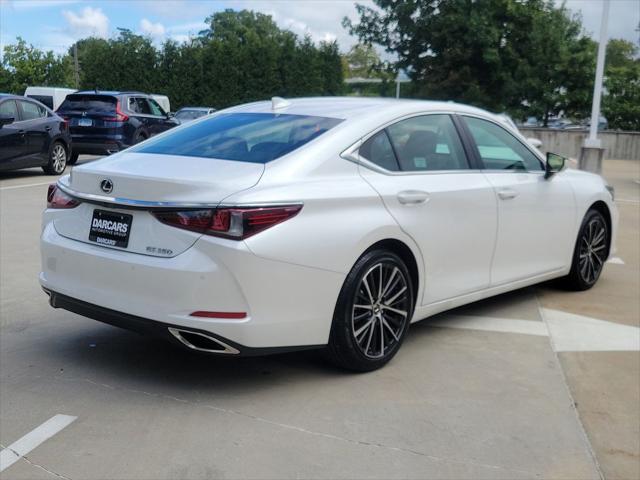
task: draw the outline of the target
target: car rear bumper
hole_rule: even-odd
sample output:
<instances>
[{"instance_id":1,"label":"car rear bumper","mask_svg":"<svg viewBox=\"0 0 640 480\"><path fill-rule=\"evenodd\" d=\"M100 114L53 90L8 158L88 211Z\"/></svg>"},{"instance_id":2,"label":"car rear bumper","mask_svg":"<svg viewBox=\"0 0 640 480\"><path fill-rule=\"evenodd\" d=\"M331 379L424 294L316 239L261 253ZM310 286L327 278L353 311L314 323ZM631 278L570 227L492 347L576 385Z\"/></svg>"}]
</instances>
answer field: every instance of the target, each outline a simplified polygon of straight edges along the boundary
<instances>
[{"instance_id":1,"label":"car rear bumper","mask_svg":"<svg viewBox=\"0 0 640 480\"><path fill-rule=\"evenodd\" d=\"M186 251L172 258L154 257L105 247L60 236L51 221L44 225L41 241L42 269L39 281L45 290L51 292L53 305L93 318L135 330L143 323L154 325L153 329L166 333L169 327L205 332L242 352L257 348L308 347L327 344L336 300L344 279L343 274L265 259L254 255L243 243L204 236ZM246 312L246 317L239 319L204 318L191 315L196 311L219 312Z\"/></svg>"},{"instance_id":2,"label":"car rear bumper","mask_svg":"<svg viewBox=\"0 0 640 480\"><path fill-rule=\"evenodd\" d=\"M109 309L73 298L50 290L43 289L49 296L49 302L52 307L59 308L111 325L145 335L154 336L171 342L182 347L186 347L200 352L249 356L265 355L318 348L322 349L323 345L290 346L282 347L248 347L206 331L173 324L169 324ZM204 339L199 343L192 343L186 334L195 334Z\"/></svg>"},{"instance_id":3,"label":"car rear bumper","mask_svg":"<svg viewBox=\"0 0 640 480\"><path fill-rule=\"evenodd\" d=\"M72 136L73 153L86 154L91 154L102 155L115 153L121 150L128 148L128 145L119 140L113 140L109 139L101 140L89 140Z\"/></svg>"}]
</instances>

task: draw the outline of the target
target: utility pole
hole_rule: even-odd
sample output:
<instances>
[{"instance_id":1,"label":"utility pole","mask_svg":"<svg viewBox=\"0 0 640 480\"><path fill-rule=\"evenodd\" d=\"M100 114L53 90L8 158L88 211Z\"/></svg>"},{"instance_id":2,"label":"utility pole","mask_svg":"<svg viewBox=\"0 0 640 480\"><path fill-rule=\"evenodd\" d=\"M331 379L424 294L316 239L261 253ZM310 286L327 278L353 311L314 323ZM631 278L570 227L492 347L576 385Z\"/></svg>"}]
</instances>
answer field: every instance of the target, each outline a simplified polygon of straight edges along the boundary
<instances>
[{"instance_id":1,"label":"utility pole","mask_svg":"<svg viewBox=\"0 0 640 480\"><path fill-rule=\"evenodd\" d=\"M78 57L77 46L77 42L75 42L73 47L74 59L74 70L75 88L79 90L79 66Z\"/></svg>"},{"instance_id":2,"label":"utility pole","mask_svg":"<svg viewBox=\"0 0 640 480\"><path fill-rule=\"evenodd\" d=\"M589 135L585 141L581 151L579 166L582 169L592 171L598 173L602 172L602 163L604 152L601 141L597 136L600 114L600 110L604 69L607 41L607 34L610 0L603 0L603 6L601 22L597 61L592 104L591 121Z\"/></svg>"}]
</instances>

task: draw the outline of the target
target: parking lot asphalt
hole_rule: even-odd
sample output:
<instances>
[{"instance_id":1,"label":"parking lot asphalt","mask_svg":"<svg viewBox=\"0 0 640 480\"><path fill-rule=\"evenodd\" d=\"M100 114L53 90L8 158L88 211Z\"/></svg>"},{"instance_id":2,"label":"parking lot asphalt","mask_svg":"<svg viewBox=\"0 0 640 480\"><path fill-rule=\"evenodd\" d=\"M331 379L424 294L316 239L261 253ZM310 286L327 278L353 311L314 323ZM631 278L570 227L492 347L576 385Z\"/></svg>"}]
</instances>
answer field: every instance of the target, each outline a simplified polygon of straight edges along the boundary
<instances>
[{"instance_id":1,"label":"parking lot asphalt","mask_svg":"<svg viewBox=\"0 0 640 480\"><path fill-rule=\"evenodd\" d=\"M34 170L0 174L0 429L0 477L4 479L157 478L583 478L632 479L640 477L640 177L640 161L605 161L605 176L616 188L621 220L616 258L608 263L598 284L589 292L569 293L546 284L475 303L413 325L400 353L385 369L366 374L349 374L330 367L314 352L236 359L201 356L50 307L38 284L40 216L50 178Z\"/></svg>"}]
</instances>

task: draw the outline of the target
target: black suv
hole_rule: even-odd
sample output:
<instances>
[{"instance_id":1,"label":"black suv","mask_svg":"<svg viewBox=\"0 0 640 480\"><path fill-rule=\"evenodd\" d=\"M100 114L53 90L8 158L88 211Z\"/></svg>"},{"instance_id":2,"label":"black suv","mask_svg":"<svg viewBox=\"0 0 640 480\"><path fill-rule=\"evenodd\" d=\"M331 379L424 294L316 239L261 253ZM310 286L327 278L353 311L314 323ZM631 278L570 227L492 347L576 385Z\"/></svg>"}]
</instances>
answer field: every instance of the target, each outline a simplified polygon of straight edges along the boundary
<instances>
[{"instance_id":1,"label":"black suv","mask_svg":"<svg viewBox=\"0 0 640 480\"><path fill-rule=\"evenodd\" d=\"M150 95L138 92L88 91L80 91L73 94L68 95L56 112L68 122L73 142L73 153L68 164L76 163L79 154L109 154L117 152L180 124L165 111Z\"/></svg>"},{"instance_id":2,"label":"black suv","mask_svg":"<svg viewBox=\"0 0 640 480\"><path fill-rule=\"evenodd\" d=\"M4 94L0 94L0 171L41 166L46 174L59 175L64 171L69 157L72 151L71 139L66 122L52 111L38 101L19 96Z\"/></svg>"}]
</instances>

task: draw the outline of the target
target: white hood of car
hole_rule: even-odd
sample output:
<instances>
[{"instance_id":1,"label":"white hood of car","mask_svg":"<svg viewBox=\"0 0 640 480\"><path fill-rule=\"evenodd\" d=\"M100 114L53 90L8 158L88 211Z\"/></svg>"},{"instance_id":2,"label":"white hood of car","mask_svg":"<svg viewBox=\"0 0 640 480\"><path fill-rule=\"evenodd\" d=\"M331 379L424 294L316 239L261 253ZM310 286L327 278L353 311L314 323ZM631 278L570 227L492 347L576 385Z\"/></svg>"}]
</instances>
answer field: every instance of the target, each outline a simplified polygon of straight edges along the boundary
<instances>
[{"instance_id":1,"label":"white hood of car","mask_svg":"<svg viewBox=\"0 0 640 480\"><path fill-rule=\"evenodd\" d=\"M195 157L155 154L121 152L113 156L73 168L70 175L58 180L63 186L79 194L108 197L115 201L202 203L212 204L217 203L232 194L252 187L259 181L264 171L264 164ZM105 190L100 186L104 180L109 180L113 190Z\"/></svg>"}]
</instances>

